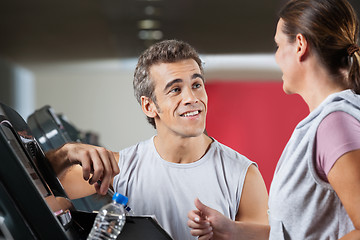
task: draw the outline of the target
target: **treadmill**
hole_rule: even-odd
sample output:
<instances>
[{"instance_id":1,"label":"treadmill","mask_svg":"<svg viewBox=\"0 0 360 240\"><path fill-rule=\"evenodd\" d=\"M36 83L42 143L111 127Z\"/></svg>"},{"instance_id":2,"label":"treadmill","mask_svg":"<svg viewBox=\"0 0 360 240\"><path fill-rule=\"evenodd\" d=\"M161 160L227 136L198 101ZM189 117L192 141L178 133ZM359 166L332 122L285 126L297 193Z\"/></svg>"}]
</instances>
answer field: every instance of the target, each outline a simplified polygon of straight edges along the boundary
<instances>
[{"instance_id":1,"label":"treadmill","mask_svg":"<svg viewBox=\"0 0 360 240\"><path fill-rule=\"evenodd\" d=\"M47 159L41 146L33 135L28 125L15 110L0 102L0 239L13 240L46 240L50 239L69 240L79 240L86 239L92 227L96 214L92 212L79 210L68 197L66 193ZM127 216L125 226L117 239L126 240L144 239L151 240L168 240L172 239L164 229L150 216Z\"/></svg>"}]
</instances>

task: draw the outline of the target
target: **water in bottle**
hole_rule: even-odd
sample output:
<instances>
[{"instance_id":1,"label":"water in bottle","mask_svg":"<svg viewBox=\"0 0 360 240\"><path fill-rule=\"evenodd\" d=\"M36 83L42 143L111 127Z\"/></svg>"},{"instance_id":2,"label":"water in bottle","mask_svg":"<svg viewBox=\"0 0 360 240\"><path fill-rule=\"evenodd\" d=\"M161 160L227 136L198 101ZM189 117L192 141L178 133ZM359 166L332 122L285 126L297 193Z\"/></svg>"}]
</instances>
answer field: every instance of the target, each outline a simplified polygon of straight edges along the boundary
<instances>
[{"instance_id":1,"label":"water in bottle","mask_svg":"<svg viewBox=\"0 0 360 240\"><path fill-rule=\"evenodd\" d=\"M87 240L99 240L97 239L105 240L116 239L120 233L126 221L126 217L124 207L128 201L124 205L124 196L116 192L113 197L113 202L106 205L100 209L95 219L92 230L88 236Z\"/></svg>"}]
</instances>

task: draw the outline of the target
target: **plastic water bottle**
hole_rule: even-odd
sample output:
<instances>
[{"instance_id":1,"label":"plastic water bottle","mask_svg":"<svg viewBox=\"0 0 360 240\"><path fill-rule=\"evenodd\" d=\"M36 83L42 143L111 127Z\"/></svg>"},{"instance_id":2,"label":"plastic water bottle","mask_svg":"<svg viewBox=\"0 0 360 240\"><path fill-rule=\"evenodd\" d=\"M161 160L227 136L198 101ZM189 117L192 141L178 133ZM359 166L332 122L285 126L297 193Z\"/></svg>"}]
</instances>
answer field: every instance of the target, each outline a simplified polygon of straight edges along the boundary
<instances>
[{"instance_id":1,"label":"plastic water bottle","mask_svg":"<svg viewBox=\"0 0 360 240\"><path fill-rule=\"evenodd\" d=\"M126 216L135 216L135 214L133 210L130 206L127 205L128 201L128 197L125 196L120 194L121 193L116 193L120 195L121 195L122 200L122 204L124 208ZM113 190L108 189L110 190L108 190L113 197L114 193L114 192L111 191Z\"/></svg>"},{"instance_id":2,"label":"plastic water bottle","mask_svg":"<svg viewBox=\"0 0 360 240\"><path fill-rule=\"evenodd\" d=\"M128 197L122 195L124 199L123 202L123 204L126 216L135 216L135 214L133 210L130 206L127 205L128 199Z\"/></svg>"},{"instance_id":3,"label":"plastic water bottle","mask_svg":"<svg viewBox=\"0 0 360 240\"><path fill-rule=\"evenodd\" d=\"M120 233L126 221L126 216L125 212L124 207L127 203L127 197L124 196L118 193L114 193L112 200L114 200L100 209L96 217L91 231L88 236L87 240L99 240L97 239L105 240L116 239Z\"/></svg>"}]
</instances>

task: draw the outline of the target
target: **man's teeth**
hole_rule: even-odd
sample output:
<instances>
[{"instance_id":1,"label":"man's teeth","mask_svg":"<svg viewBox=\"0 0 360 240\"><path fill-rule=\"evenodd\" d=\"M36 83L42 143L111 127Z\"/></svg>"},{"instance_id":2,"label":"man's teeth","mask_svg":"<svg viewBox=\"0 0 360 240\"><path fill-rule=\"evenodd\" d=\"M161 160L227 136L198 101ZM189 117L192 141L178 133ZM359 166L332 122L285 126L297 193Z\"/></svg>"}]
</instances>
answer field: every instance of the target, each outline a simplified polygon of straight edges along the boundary
<instances>
[{"instance_id":1,"label":"man's teeth","mask_svg":"<svg viewBox=\"0 0 360 240\"><path fill-rule=\"evenodd\" d=\"M199 114L199 111L192 111L194 112L189 112L182 115L185 117L193 116Z\"/></svg>"}]
</instances>

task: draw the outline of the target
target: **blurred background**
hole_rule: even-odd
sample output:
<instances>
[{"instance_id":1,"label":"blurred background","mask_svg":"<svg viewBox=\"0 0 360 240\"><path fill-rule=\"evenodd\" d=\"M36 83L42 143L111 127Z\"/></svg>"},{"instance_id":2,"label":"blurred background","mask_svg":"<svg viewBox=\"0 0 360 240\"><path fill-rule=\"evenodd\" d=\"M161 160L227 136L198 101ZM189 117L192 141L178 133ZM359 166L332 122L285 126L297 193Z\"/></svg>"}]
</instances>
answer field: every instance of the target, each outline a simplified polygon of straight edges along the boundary
<instances>
[{"instance_id":1,"label":"blurred background","mask_svg":"<svg viewBox=\"0 0 360 240\"><path fill-rule=\"evenodd\" d=\"M275 46L273 39L277 21L277 13L286 0L259 0L255 1L235 0L222 1L208 0L104 0L100 1L70 0L37 0L29 1L14 0L0 2L0 101L14 108L26 119L32 112L48 104L58 113L62 113L80 130L93 132L98 135L101 145L116 151L146 139L155 134L154 130L147 122L136 100L133 96L132 78L137 58L149 45L164 39L177 39L187 41L199 51L204 62L206 85L209 97L209 109L207 127L208 134L226 144L258 163L267 185L270 185L275 165L293 129L299 121L308 114L308 109L298 96L286 96L282 90L281 73L275 62L274 56ZM360 8L360 1L352 0L353 7L359 12Z\"/></svg>"}]
</instances>

